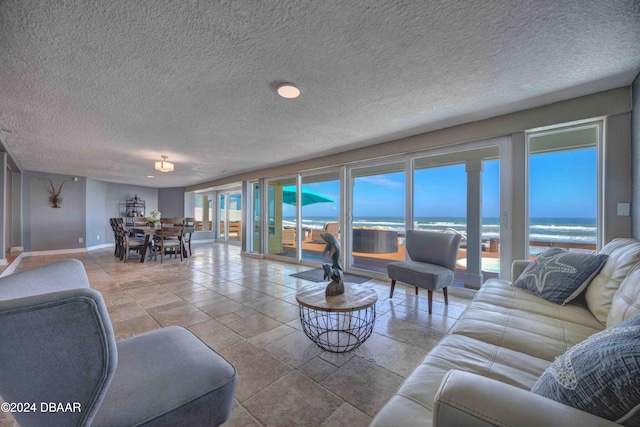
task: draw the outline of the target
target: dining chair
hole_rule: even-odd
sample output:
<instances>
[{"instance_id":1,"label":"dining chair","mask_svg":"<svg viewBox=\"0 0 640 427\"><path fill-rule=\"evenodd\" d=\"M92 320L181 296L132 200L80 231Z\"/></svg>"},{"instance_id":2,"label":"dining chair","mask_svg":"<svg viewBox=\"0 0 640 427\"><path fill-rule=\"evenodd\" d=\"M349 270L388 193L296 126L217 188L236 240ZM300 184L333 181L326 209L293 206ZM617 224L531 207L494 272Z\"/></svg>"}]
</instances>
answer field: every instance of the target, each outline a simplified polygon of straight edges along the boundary
<instances>
[{"instance_id":1,"label":"dining chair","mask_svg":"<svg viewBox=\"0 0 640 427\"><path fill-rule=\"evenodd\" d=\"M121 223L114 222L114 234L116 237L116 245L118 248L120 260L126 263L129 259L130 251L134 250L141 254L142 254L141 249L145 247L145 239L131 236Z\"/></svg>"},{"instance_id":2,"label":"dining chair","mask_svg":"<svg viewBox=\"0 0 640 427\"><path fill-rule=\"evenodd\" d=\"M189 258L192 254L191 243L192 235L195 230L196 223L195 218L188 217L185 218L183 235L183 243L188 250L186 253Z\"/></svg>"},{"instance_id":3,"label":"dining chair","mask_svg":"<svg viewBox=\"0 0 640 427\"><path fill-rule=\"evenodd\" d=\"M428 290L428 313L432 314L432 298L433 290L443 289L445 304L448 304L447 287L453 283L456 261L461 239L459 234L442 233L418 230L407 230L406 237L406 250L410 260L401 262L392 262L387 265L388 276L391 280L390 299L393 296L396 280L415 286L416 295L418 295L418 287Z\"/></svg>"},{"instance_id":4,"label":"dining chair","mask_svg":"<svg viewBox=\"0 0 640 427\"><path fill-rule=\"evenodd\" d=\"M118 235L116 218L110 218L109 221L112 231L114 235L114 243L115 241L114 250L114 256L120 258L121 252L122 252L122 248L120 243L120 239Z\"/></svg>"},{"instance_id":5,"label":"dining chair","mask_svg":"<svg viewBox=\"0 0 640 427\"><path fill-rule=\"evenodd\" d=\"M167 251L169 255L173 254L176 259L179 252L181 262L183 259L184 246L183 237L185 218L163 218L161 221L161 227L155 235L153 253L155 258L160 253L160 262L163 263L163 258Z\"/></svg>"}]
</instances>

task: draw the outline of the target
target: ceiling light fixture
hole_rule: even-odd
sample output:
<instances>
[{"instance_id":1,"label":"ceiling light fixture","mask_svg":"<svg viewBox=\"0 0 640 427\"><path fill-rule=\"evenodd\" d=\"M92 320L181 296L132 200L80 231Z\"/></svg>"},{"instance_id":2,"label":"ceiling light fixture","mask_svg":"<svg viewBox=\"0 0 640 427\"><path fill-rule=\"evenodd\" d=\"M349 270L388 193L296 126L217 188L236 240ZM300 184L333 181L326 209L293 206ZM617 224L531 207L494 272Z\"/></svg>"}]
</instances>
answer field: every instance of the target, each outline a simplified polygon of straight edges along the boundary
<instances>
[{"instance_id":1,"label":"ceiling light fixture","mask_svg":"<svg viewBox=\"0 0 640 427\"><path fill-rule=\"evenodd\" d=\"M300 89L291 83L281 83L277 88L277 92L281 97L289 99L297 98L301 93Z\"/></svg>"},{"instance_id":2,"label":"ceiling light fixture","mask_svg":"<svg viewBox=\"0 0 640 427\"><path fill-rule=\"evenodd\" d=\"M157 162L155 162L155 170L157 170L163 172L170 172L174 171L174 164L166 161L166 159L169 157L164 155L160 157L164 160Z\"/></svg>"}]
</instances>

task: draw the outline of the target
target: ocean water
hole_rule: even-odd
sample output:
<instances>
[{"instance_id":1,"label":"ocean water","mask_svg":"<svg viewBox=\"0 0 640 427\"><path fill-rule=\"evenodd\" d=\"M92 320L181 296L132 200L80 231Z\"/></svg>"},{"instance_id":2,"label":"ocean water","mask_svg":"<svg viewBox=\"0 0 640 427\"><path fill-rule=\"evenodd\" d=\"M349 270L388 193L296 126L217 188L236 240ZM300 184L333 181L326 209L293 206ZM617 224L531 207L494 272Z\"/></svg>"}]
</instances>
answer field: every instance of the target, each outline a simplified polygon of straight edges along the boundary
<instances>
[{"instance_id":1,"label":"ocean water","mask_svg":"<svg viewBox=\"0 0 640 427\"><path fill-rule=\"evenodd\" d=\"M530 218L530 241L536 241L592 244L596 244L596 218ZM449 228L465 234L467 230L466 219L458 217L416 217L413 229L437 231L442 232ZM378 227L401 231L405 230L404 218L396 217L361 217L353 219L353 227ZM482 239L499 238L499 227L498 218L483 218L482 231ZM337 222L337 217L312 217L301 220L302 228L322 228L325 222ZM284 218L284 226L295 226L295 218Z\"/></svg>"}]
</instances>

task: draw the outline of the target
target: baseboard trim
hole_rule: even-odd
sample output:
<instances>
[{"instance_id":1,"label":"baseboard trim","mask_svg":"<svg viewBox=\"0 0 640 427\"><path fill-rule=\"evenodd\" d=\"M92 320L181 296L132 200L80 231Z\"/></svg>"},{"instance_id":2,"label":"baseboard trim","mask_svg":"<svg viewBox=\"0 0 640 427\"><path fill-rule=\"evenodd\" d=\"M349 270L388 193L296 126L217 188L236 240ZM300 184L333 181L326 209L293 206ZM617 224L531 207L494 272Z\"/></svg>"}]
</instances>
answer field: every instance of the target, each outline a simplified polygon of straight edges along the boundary
<instances>
[{"instance_id":1,"label":"baseboard trim","mask_svg":"<svg viewBox=\"0 0 640 427\"><path fill-rule=\"evenodd\" d=\"M1 274L0 272L0 277L4 277L14 273L17 268L19 265L25 253L21 253L3 270Z\"/></svg>"},{"instance_id":2,"label":"baseboard trim","mask_svg":"<svg viewBox=\"0 0 640 427\"><path fill-rule=\"evenodd\" d=\"M88 252L87 248L68 248L70 249L53 250L39 251L27 252L23 253L25 257L40 256L53 255L73 253L84 253Z\"/></svg>"},{"instance_id":3,"label":"baseboard trim","mask_svg":"<svg viewBox=\"0 0 640 427\"><path fill-rule=\"evenodd\" d=\"M116 245L113 243L106 243L108 244L104 244L88 247L87 246L87 251L91 251L108 248L112 248Z\"/></svg>"}]
</instances>

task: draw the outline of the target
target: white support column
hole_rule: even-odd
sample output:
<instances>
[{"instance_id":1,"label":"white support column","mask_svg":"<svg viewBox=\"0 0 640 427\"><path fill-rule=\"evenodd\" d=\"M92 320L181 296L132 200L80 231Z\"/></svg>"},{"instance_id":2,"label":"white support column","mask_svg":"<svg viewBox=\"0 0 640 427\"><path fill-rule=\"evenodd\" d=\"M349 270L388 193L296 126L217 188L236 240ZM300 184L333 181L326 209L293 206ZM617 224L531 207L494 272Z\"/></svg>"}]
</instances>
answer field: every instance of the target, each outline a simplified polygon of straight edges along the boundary
<instances>
[{"instance_id":1,"label":"white support column","mask_svg":"<svg viewBox=\"0 0 640 427\"><path fill-rule=\"evenodd\" d=\"M482 196L482 181L483 163L482 159L475 159L471 160L467 160L465 168L467 176L467 268L464 280L465 285L470 287L479 288L483 281L481 269L481 256Z\"/></svg>"}]
</instances>

